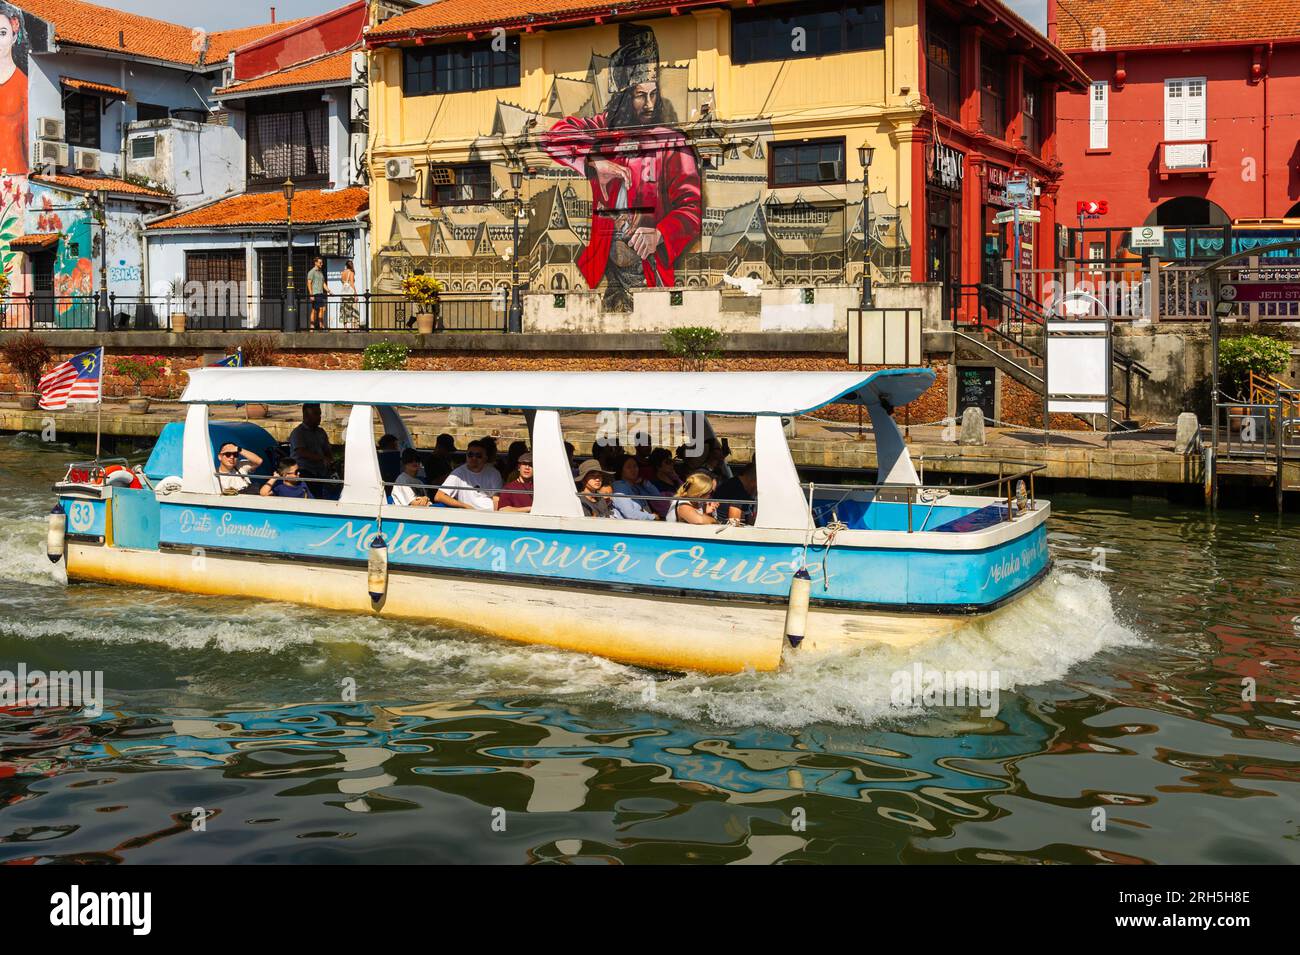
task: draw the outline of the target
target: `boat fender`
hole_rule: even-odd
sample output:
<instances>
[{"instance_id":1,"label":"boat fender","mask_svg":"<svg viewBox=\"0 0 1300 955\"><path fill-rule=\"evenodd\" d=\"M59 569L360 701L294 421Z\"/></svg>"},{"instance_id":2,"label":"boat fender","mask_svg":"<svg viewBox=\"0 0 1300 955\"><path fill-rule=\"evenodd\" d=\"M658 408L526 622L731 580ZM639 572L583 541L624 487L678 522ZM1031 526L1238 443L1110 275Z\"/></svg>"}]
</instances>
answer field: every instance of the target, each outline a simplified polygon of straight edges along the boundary
<instances>
[{"instance_id":1,"label":"boat fender","mask_svg":"<svg viewBox=\"0 0 1300 955\"><path fill-rule=\"evenodd\" d=\"M56 502L48 517L47 544L47 556L51 563L57 563L63 558L65 550L66 514L60 503Z\"/></svg>"},{"instance_id":2,"label":"boat fender","mask_svg":"<svg viewBox=\"0 0 1300 955\"><path fill-rule=\"evenodd\" d=\"M388 550L386 542L382 534L377 534L370 543L368 551L368 589L372 603L377 607L383 602L386 596L388 584Z\"/></svg>"},{"instance_id":3,"label":"boat fender","mask_svg":"<svg viewBox=\"0 0 1300 955\"><path fill-rule=\"evenodd\" d=\"M785 623L785 635L791 647L798 648L805 637L811 587L811 579L806 567L800 567L795 573L792 579Z\"/></svg>"}]
</instances>

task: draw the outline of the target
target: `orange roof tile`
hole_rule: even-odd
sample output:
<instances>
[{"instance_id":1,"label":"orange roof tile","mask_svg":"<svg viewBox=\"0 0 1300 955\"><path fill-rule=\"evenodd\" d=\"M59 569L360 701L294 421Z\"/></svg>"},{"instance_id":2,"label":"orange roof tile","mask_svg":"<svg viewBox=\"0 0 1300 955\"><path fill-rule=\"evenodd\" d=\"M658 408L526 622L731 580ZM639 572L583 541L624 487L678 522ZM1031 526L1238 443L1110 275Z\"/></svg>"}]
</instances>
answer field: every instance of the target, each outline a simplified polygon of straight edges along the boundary
<instances>
[{"instance_id":1,"label":"orange roof tile","mask_svg":"<svg viewBox=\"0 0 1300 955\"><path fill-rule=\"evenodd\" d=\"M46 250L57 246L60 239L60 233L36 233L17 237L10 241L10 245L12 249L25 252Z\"/></svg>"},{"instance_id":2,"label":"orange roof tile","mask_svg":"<svg viewBox=\"0 0 1300 955\"><path fill-rule=\"evenodd\" d=\"M573 18L585 13L609 16L614 8L622 15L643 11L700 5L699 0L632 0L618 3L599 3L592 0L439 0L392 18L368 32L368 38L393 37L413 32L433 32L525 22L535 16L538 25L560 18Z\"/></svg>"},{"instance_id":3,"label":"orange roof tile","mask_svg":"<svg viewBox=\"0 0 1300 955\"><path fill-rule=\"evenodd\" d=\"M150 224L148 230L188 229L286 224L286 204L282 192L276 191L240 194L197 209L181 212ZM294 195L293 220L295 225L310 225L352 221L368 207L368 191L363 188L349 188L331 192L319 190L300 190Z\"/></svg>"},{"instance_id":4,"label":"orange roof tile","mask_svg":"<svg viewBox=\"0 0 1300 955\"><path fill-rule=\"evenodd\" d=\"M71 89L87 92L104 94L125 99L128 95L125 90L106 84L66 77L60 77L61 84Z\"/></svg>"},{"instance_id":5,"label":"orange roof tile","mask_svg":"<svg viewBox=\"0 0 1300 955\"><path fill-rule=\"evenodd\" d=\"M162 190L153 189L123 180L105 176L77 175L32 175L31 180L42 184L87 192L106 190L114 194L122 194L170 200L172 195Z\"/></svg>"},{"instance_id":6,"label":"orange roof tile","mask_svg":"<svg viewBox=\"0 0 1300 955\"><path fill-rule=\"evenodd\" d=\"M200 53L195 48L199 33L192 28L77 0L15 0L15 5L54 24L56 40L63 43L130 54L142 57L190 65L198 63ZM296 20L206 34L208 46L204 64L218 66L224 63L229 52L237 46L281 30L300 21Z\"/></svg>"},{"instance_id":7,"label":"orange roof tile","mask_svg":"<svg viewBox=\"0 0 1300 955\"><path fill-rule=\"evenodd\" d=\"M301 64L215 91L217 95L240 95L267 90L327 83L348 83L351 78L351 50L321 58L305 64Z\"/></svg>"},{"instance_id":8,"label":"orange roof tile","mask_svg":"<svg viewBox=\"0 0 1300 955\"><path fill-rule=\"evenodd\" d=\"M1094 44L1094 30L1101 28L1107 49L1184 43L1248 41L1300 37L1300 3L1294 0L1123 0L1059 0L1058 42L1061 47L1072 52L1092 51Z\"/></svg>"}]
</instances>

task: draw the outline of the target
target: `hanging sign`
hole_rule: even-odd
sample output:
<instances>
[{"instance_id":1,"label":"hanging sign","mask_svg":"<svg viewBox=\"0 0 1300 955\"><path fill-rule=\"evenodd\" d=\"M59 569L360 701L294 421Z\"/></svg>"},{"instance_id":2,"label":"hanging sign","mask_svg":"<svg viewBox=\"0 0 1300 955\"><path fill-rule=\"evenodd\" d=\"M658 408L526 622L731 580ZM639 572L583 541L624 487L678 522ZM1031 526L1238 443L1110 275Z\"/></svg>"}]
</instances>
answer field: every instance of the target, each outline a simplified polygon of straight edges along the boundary
<instances>
[{"instance_id":1,"label":"hanging sign","mask_svg":"<svg viewBox=\"0 0 1300 955\"><path fill-rule=\"evenodd\" d=\"M960 192L964 181L964 154L952 147L941 143L936 143L931 147L931 161L928 168L928 178L931 184L953 192Z\"/></svg>"}]
</instances>

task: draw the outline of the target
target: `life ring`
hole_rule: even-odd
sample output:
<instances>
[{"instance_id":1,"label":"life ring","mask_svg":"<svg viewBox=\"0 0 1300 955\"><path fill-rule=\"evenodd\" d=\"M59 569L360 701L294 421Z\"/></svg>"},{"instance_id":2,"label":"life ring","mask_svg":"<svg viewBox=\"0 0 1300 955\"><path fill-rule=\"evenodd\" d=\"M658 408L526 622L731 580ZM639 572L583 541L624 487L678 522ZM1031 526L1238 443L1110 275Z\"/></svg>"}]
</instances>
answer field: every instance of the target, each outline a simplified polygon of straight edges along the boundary
<instances>
[{"instance_id":1,"label":"life ring","mask_svg":"<svg viewBox=\"0 0 1300 955\"><path fill-rule=\"evenodd\" d=\"M101 483L108 486L125 487L139 489L143 487L138 476L128 468L120 465L110 465L103 469L101 476Z\"/></svg>"}]
</instances>

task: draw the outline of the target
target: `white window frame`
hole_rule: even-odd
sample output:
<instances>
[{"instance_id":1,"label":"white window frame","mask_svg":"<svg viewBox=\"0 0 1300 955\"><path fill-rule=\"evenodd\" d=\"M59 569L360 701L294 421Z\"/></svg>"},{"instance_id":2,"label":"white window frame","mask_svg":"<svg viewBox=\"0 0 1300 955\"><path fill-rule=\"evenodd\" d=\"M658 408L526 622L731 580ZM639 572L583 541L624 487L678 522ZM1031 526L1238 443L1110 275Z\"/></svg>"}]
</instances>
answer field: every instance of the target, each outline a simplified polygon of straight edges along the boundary
<instances>
[{"instance_id":1,"label":"white window frame","mask_svg":"<svg viewBox=\"0 0 1300 955\"><path fill-rule=\"evenodd\" d=\"M1203 140L1207 137L1208 114L1207 96L1208 92L1207 78L1202 76L1167 78L1164 82L1164 140L1170 141ZM1194 100L1199 100L1198 116L1189 118L1186 106ZM1189 96L1193 83L1200 85L1200 93L1198 97ZM1178 108L1174 110L1175 100Z\"/></svg>"},{"instance_id":2,"label":"white window frame","mask_svg":"<svg viewBox=\"0 0 1300 955\"><path fill-rule=\"evenodd\" d=\"M1103 81L1092 82L1089 94L1090 139L1089 148L1093 150L1108 150L1108 117L1109 81Z\"/></svg>"}]
</instances>

